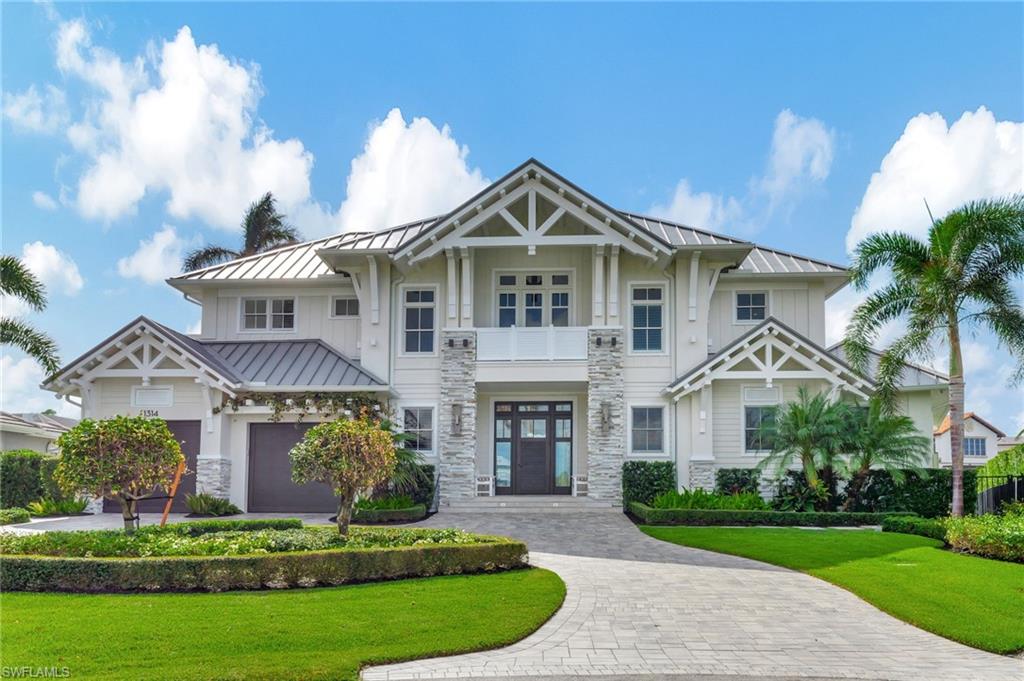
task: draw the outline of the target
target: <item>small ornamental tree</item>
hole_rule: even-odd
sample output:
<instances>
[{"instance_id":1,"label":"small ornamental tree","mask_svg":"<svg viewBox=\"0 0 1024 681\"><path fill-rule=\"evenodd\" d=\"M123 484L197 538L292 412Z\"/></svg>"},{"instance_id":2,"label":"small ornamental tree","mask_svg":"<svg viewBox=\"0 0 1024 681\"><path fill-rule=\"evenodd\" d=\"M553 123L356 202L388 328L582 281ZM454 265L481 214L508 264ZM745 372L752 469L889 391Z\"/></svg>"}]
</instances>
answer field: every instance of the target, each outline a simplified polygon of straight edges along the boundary
<instances>
[{"instance_id":1,"label":"small ornamental tree","mask_svg":"<svg viewBox=\"0 0 1024 681\"><path fill-rule=\"evenodd\" d=\"M62 454L53 476L63 491L70 495L84 494L117 500L121 505L125 531L129 533L133 532L138 500L152 494L155 486L169 487L180 463L185 460L179 444L162 419L118 416L110 419L99 420L85 419L56 440Z\"/></svg>"},{"instance_id":2,"label":"small ornamental tree","mask_svg":"<svg viewBox=\"0 0 1024 681\"><path fill-rule=\"evenodd\" d=\"M347 536L353 508L358 494L383 482L392 475L396 462L396 447L393 435L376 423L364 417L356 419L342 419L318 424L307 431L303 439L291 449L292 480L297 484L320 482L329 485L340 499L336 521L341 536Z\"/></svg>"}]
</instances>

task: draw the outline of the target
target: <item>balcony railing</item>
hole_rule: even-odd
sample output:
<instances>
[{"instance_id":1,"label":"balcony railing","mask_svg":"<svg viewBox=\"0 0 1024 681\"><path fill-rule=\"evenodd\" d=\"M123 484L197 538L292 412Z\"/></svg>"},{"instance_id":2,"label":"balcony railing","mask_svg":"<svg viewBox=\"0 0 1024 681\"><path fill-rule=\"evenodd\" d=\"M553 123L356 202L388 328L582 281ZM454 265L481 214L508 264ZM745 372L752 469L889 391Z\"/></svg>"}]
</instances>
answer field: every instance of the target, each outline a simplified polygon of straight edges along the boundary
<instances>
[{"instance_id":1,"label":"balcony railing","mask_svg":"<svg viewBox=\"0 0 1024 681\"><path fill-rule=\"evenodd\" d=\"M518 327L477 329L477 360L482 361L562 360L583 360L587 358L587 327Z\"/></svg>"}]
</instances>

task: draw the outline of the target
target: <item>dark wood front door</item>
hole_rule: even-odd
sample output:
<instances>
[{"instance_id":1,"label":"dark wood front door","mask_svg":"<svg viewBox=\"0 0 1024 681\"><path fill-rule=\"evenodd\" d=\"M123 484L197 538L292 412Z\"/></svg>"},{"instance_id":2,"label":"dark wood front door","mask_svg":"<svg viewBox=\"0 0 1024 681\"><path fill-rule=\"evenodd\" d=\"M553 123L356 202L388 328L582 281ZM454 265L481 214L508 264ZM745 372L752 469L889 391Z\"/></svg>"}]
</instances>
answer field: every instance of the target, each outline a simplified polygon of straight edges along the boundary
<instances>
[{"instance_id":1,"label":"dark wood front door","mask_svg":"<svg viewBox=\"0 0 1024 681\"><path fill-rule=\"evenodd\" d=\"M495 405L495 488L497 494L543 495L571 493L572 453L572 404L568 402L500 402Z\"/></svg>"}]
</instances>

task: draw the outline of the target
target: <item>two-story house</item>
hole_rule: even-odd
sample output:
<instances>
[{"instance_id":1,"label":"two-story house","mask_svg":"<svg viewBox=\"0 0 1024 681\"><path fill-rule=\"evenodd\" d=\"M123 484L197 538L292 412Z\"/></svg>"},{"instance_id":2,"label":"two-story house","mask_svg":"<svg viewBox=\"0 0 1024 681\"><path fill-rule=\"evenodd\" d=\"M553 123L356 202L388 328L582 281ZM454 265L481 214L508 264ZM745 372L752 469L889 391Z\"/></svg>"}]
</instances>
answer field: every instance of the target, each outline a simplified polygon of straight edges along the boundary
<instances>
[{"instance_id":1,"label":"two-story house","mask_svg":"<svg viewBox=\"0 0 1024 681\"><path fill-rule=\"evenodd\" d=\"M290 479L288 451L305 429L289 411L276 423L260 394L335 395L374 392L393 407L416 449L437 466L442 504L493 495L575 495L614 504L620 500L622 462L632 459L675 460L681 487L712 486L716 467L753 467L765 453L759 424L769 411L794 396L799 385L861 400L872 394L872 380L850 369L837 351L826 348L825 300L849 282L844 267L680 224L616 210L535 160L529 160L447 214L371 232L347 233L289 246L177 276L167 282L202 308L201 332L191 337L146 318L137 318L47 380L44 387L81 402L85 418L142 413L164 417L182 440L196 477L184 485L227 497L247 511L314 511L334 509L331 492L317 485L298 487ZM907 375L906 409L929 435L946 409L944 377L913 370Z\"/></svg>"}]
</instances>

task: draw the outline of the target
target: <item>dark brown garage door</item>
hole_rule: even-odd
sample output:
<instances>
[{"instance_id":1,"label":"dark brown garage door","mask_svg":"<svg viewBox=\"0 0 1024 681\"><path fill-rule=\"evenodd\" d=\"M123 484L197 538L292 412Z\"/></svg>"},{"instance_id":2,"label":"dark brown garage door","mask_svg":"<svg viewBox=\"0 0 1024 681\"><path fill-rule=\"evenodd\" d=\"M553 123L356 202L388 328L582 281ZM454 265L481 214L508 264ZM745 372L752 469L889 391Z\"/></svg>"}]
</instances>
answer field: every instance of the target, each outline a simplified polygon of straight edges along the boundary
<instances>
[{"instance_id":1,"label":"dark brown garage door","mask_svg":"<svg viewBox=\"0 0 1024 681\"><path fill-rule=\"evenodd\" d=\"M248 486L248 512L334 513L337 509L337 501L331 489L323 483L308 483L300 486L292 482L289 452L311 426L310 424L258 423L249 426Z\"/></svg>"},{"instance_id":2,"label":"dark brown garage door","mask_svg":"<svg viewBox=\"0 0 1024 681\"><path fill-rule=\"evenodd\" d=\"M168 428L179 442L186 459L187 472L181 479L171 510L175 513L187 513L188 509L185 500L186 494L196 494L196 477L197 459L200 447L201 427L201 422L197 420L172 420L167 422ZM146 499L139 502L139 513L162 513L167 499ZM116 500L104 499L103 512L121 512L120 504ZM167 494L159 487L154 491L154 495L162 495Z\"/></svg>"}]
</instances>

